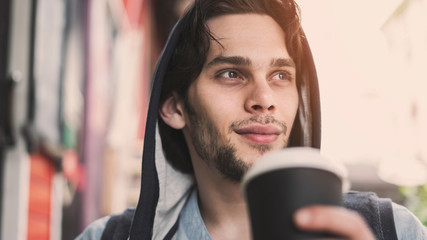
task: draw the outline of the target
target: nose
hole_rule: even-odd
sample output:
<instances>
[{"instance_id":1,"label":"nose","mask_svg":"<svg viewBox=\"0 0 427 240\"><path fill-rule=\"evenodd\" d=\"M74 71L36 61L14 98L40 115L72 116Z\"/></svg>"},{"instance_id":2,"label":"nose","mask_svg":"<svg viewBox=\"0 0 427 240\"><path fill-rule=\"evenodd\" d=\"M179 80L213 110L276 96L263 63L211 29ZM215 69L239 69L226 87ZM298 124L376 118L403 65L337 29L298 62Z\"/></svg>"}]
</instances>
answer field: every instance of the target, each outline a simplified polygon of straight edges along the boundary
<instances>
[{"instance_id":1,"label":"nose","mask_svg":"<svg viewBox=\"0 0 427 240\"><path fill-rule=\"evenodd\" d=\"M258 113L274 113L276 108L276 104L274 100L273 91L267 82L265 80L260 83L256 83L252 84L247 96L245 103L245 110L249 112L254 114Z\"/></svg>"}]
</instances>

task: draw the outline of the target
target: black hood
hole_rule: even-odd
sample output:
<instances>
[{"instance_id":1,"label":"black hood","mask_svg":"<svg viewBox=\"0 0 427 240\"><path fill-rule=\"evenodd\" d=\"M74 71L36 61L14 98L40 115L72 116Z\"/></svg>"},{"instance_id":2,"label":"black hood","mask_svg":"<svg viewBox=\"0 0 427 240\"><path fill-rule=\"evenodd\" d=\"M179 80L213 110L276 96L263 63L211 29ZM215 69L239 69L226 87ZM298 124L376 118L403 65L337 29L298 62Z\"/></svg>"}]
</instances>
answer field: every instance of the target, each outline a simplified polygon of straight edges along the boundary
<instances>
[{"instance_id":1,"label":"black hood","mask_svg":"<svg viewBox=\"0 0 427 240\"><path fill-rule=\"evenodd\" d=\"M167 67L178 42L182 29L182 21L179 21L174 27L158 62L155 70L146 125L142 164L142 172L140 196L130 231L130 239L164 239L174 234L176 230L179 212L183 205L193 183L192 177L176 172L164 159L161 152L161 143L157 129L159 101ZM304 51L300 73L303 81L299 89L300 100L300 104L294 127L290 136L299 135L290 141L290 146L306 146L316 148L320 148L320 124L321 126L319 91L317 76L313 59L307 40L303 36L303 47ZM173 187L173 196L171 199L169 192L164 188ZM176 179L180 179L177 183Z\"/></svg>"}]
</instances>

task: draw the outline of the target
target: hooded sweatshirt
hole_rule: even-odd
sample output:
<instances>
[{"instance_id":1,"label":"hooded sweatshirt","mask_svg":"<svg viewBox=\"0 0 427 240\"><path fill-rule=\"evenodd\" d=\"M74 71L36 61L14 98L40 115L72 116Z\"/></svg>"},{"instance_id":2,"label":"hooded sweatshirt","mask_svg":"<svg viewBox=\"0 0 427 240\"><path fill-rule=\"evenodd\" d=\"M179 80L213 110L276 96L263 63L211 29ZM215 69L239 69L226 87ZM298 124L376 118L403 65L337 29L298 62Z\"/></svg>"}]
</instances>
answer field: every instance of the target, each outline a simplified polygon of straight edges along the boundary
<instances>
[{"instance_id":1,"label":"hooded sweatshirt","mask_svg":"<svg viewBox=\"0 0 427 240\"><path fill-rule=\"evenodd\" d=\"M179 223L179 216L195 185L195 181L192 175L182 173L174 169L164 157L162 145L158 129L158 118L159 100L166 71L181 34L184 23L181 19L174 27L164 48L155 70L146 126L142 165L140 198L136 208L130 208L122 214L101 219L92 224L78 239L99 239L102 232L102 239L171 239L175 236ZM315 148L320 148L320 106L318 80L312 55L307 40L303 37L303 45L304 53L302 58L301 77L302 83L299 89L300 105L295 121L296 123L292 131L298 134L298 140L294 141L294 146L303 146ZM378 199L374 194L356 193L345 194L343 204L348 208L357 211L363 215L378 239L397 239L393 218L392 206L390 200Z\"/></svg>"},{"instance_id":2,"label":"hooded sweatshirt","mask_svg":"<svg viewBox=\"0 0 427 240\"><path fill-rule=\"evenodd\" d=\"M183 25L183 21L181 19L174 27L158 62L153 78L153 84L148 113L143 154L141 187L140 198L134 215L130 232L130 239L163 239L169 234L172 236L177 227L179 215L181 210L189 196L194 185L194 180L193 176L184 174L174 169L165 158L163 153L157 125L160 94L165 74L173 53L179 40ZM294 140L294 145L320 148L320 103L318 82L312 55L307 42L304 38L304 50L303 63L301 78L302 85L299 89L300 104L296 121L300 124L294 124L300 129L293 129L292 132L298 132L298 140Z\"/></svg>"}]
</instances>

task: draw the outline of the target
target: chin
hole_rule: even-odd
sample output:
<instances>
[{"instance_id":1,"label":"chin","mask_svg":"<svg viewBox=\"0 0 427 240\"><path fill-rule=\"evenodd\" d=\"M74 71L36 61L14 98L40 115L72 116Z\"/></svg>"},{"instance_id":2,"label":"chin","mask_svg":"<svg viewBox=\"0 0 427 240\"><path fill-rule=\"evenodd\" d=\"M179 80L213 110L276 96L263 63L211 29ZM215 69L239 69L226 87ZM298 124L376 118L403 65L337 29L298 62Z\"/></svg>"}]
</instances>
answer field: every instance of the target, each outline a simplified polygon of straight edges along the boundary
<instances>
[{"instance_id":1,"label":"chin","mask_svg":"<svg viewBox=\"0 0 427 240\"><path fill-rule=\"evenodd\" d=\"M246 166L250 167L265 153L261 153L257 152L257 153L250 154L245 156L240 157L240 159L244 159L244 162L248 165Z\"/></svg>"}]
</instances>

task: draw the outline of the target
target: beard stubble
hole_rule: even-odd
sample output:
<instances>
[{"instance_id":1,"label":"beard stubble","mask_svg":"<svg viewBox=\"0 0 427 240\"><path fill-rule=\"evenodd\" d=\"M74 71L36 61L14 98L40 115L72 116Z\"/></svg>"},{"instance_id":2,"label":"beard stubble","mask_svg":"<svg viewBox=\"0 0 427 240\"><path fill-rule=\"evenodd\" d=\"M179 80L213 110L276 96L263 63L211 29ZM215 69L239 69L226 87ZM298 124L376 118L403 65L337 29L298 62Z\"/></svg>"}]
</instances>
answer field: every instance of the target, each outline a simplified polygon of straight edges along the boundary
<instances>
[{"instance_id":1,"label":"beard stubble","mask_svg":"<svg viewBox=\"0 0 427 240\"><path fill-rule=\"evenodd\" d=\"M235 183L239 183L252 164L245 161L236 155L236 148L229 140L225 140L218 130L203 111L198 112L188 101L184 101L184 104L189 117L190 125L191 123L190 135L195 151L208 166L212 166L225 178ZM255 115L250 118L242 121L236 121L231 124L229 128L229 133L233 132L233 129L241 127L245 125L253 123L266 124L273 123L277 125L282 129L284 134L286 134L287 127L285 122L276 120L271 115L265 116ZM272 149L271 145L254 144L250 146L262 154ZM283 148L287 145L285 140Z\"/></svg>"}]
</instances>

